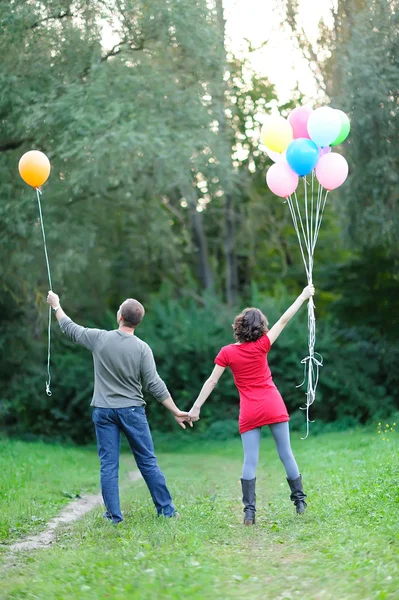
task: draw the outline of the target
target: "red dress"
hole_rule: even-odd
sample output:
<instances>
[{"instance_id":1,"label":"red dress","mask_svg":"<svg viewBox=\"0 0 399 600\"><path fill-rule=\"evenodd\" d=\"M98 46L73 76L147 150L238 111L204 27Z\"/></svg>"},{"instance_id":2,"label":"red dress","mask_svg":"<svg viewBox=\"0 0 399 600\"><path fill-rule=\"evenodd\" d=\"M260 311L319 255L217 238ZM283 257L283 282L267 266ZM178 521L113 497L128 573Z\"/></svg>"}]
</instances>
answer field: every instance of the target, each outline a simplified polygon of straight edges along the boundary
<instances>
[{"instance_id":1,"label":"red dress","mask_svg":"<svg viewBox=\"0 0 399 600\"><path fill-rule=\"evenodd\" d=\"M247 342L240 344L231 344L222 348L215 359L216 364L223 367L229 366L233 374L235 384L239 392L240 400L239 434L266 425L289 421L289 416L284 402L272 379L266 356L271 346L269 338L265 335L255 342Z\"/></svg>"}]
</instances>

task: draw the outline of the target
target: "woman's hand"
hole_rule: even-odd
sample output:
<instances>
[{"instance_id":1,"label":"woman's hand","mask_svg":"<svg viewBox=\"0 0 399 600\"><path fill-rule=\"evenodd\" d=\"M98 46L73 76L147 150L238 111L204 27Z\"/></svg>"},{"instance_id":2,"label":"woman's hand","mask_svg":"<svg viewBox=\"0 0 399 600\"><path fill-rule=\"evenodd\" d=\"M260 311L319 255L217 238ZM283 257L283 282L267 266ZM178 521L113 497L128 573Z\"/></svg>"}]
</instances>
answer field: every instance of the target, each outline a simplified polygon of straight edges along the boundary
<instances>
[{"instance_id":1,"label":"woman's hand","mask_svg":"<svg viewBox=\"0 0 399 600\"><path fill-rule=\"evenodd\" d=\"M188 423L192 428L193 426L192 421L188 413L186 412L181 411L177 411L174 415L174 417L177 423L184 429L186 429L185 423Z\"/></svg>"},{"instance_id":2,"label":"woman's hand","mask_svg":"<svg viewBox=\"0 0 399 600\"><path fill-rule=\"evenodd\" d=\"M193 405L192 409L188 412L190 418L192 422L195 422L199 420L200 418L200 408L196 407L198 406Z\"/></svg>"},{"instance_id":3,"label":"woman's hand","mask_svg":"<svg viewBox=\"0 0 399 600\"><path fill-rule=\"evenodd\" d=\"M302 293L301 295L304 300L308 300L310 297L314 296L315 292L315 288L313 284L310 284L304 288Z\"/></svg>"}]
</instances>

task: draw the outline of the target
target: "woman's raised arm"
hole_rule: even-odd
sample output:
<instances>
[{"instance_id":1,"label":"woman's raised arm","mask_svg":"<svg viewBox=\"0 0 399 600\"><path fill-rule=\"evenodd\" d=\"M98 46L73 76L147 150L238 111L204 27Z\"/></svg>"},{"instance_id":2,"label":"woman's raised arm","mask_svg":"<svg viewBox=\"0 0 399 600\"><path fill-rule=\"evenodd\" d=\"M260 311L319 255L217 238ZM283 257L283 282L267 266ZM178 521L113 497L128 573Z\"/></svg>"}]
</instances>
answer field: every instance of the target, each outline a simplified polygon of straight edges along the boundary
<instances>
[{"instance_id":1,"label":"woman's raised arm","mask_svg":"<svg viewBox=\"0 0 399 600\"><path fill-rule=\"evenodd\" d=\"M275 342L287 324L298 311L304 302L315 294L315 289L312 283L311 285L306 286L302 292L295 301L272 327L267 334L271 345Z\"/></svg>"}]
</instances>

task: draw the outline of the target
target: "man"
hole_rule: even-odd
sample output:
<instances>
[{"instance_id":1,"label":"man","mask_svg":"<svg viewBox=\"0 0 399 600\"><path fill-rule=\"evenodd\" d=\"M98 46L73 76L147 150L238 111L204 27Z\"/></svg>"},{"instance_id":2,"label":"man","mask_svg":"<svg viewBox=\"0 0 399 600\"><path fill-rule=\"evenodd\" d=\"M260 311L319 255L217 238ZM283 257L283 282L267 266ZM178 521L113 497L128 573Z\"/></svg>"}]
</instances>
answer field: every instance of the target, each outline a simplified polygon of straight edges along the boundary
<instances>
[{"instance_id":1,"label":"man","mask_svg":"<svg viewBox=\"0 0 399 600\"><path fill-rule=\"evenodd\" d=\"M172 413L181 427L185 429L185 420L192 426L188 413L179 410L171 397L165 384L158 375L152 351L147 344L135 336L135 330L144 317L144 308L137 300L127 299L120 306L117 315L118 329L110 331L85 328L74 323L61 308L58 295L49 290L47 302L52 306L61 329L67 337L91 351L93 355L95 381L93 398L91 404L94 408L92 417L94 422L101 468L101 489L106 511L104 516L114 523L120 523L123 519L120 507L118 479L120 431L125 434L139 469L148 487L159 516L173 517L177 514L163 474L157 463L151 434L145 413L142 387L149 392Z\"/></svg>"}]
</instances>

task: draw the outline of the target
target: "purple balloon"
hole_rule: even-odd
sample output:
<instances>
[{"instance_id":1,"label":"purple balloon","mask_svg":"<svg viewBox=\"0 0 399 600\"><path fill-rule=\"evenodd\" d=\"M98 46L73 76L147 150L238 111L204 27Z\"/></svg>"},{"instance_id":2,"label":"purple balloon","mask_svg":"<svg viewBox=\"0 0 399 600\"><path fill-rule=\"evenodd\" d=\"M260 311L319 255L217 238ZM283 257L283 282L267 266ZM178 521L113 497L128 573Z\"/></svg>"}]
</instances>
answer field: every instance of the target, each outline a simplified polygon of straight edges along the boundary
<instances>
[{"instance_id":1,"label":"purple balloon","mask_svg":"<svg viewBox=\"0 0 399 600\"><path fill-rule=\"evenodd\" d=\"M319 150L320 157L321 157L325 155L330 153L331 152L331 148L330 146L326 146L324 147L320 147Z\"/></svg>"}]
</instances>

